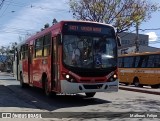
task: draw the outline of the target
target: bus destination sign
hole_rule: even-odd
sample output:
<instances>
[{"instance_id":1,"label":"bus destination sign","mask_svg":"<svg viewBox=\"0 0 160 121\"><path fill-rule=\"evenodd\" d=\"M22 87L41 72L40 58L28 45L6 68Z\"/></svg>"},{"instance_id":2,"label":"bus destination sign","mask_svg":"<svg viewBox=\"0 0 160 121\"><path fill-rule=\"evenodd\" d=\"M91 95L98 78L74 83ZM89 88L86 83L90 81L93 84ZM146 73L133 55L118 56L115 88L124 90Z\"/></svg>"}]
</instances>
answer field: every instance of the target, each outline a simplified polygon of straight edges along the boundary
<instances>
[{"instance_id":1,"label":"bus destination sign","mask_svg":"<svg viewBox=\"0 0 160 121\"><path fill-rule=\"evenodd\" d=\"M93 24L73 24L69 23L64 26L65 27L64 30L66 32L70 32L68 33L72 32L72 34L75 33L87 33L85 34L90 33L103 34L107 35L106 34L110 36L113 36L114 32L114 29L112 27L103 25Z\"/></svg>"},{"instance_id":2,"label":"bus destination sign","mask_svg":"<svg viewBox=\"0 0 160 121\"><path fill-rule=\"evenodd\" d=\"M72 31L76 31L89 32L95 32L98 33L96 32L101 33L102 32L102 28L98 27L82 26L73 25L69 25L69 30Z\"/></svg>"}]
</instances>

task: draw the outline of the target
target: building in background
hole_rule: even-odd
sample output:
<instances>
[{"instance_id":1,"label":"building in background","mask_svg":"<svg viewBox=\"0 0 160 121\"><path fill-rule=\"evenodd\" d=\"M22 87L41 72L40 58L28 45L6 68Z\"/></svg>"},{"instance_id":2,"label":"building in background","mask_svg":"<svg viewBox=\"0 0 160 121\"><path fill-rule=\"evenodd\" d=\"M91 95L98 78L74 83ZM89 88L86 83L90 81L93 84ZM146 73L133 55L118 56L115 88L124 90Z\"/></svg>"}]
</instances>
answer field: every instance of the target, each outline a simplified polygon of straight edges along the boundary
<instances>
[{"instance_id":1,"label":"building in background","mask_svg":"<svg viewBox=\"0 0 160 121\"><path fill-rule=\"evenodd\" d=\"M5 69L5 64L4 64L7 59L8 58L4 55L0 55L0 71L4 71Z\"/></svg>"},{"instance_id":2,"label":"building in background","mask_svg":"<svg viewBox=\"0 0 160 121\"><path fill-rule=\"evenodd\" d=\"M121 38L121 41L122 45L123 46L119 47L118 52L119 55L124 54L131 53L135 53L136 49L136 42L135 44L136 40L136 33L131 33L123 32L119 34ZM156 48L148 46L149 44L149 35L147 35L139 34L138 49L140 50L137 52L151 52L160 51L160 48Z\"/></svg>"},{"instance_id":3,"label":"building in background","mask_svg":"<svg viewBox=\"0 0 160 121\"><path fill-rule=\"evenodd\" d=\"M12 62L11 58L10 60L8 56L4 55L0 55L0 72L5 72L3 71L7 72L11 72L12 70Z\"/></svg>"}]
</instances>

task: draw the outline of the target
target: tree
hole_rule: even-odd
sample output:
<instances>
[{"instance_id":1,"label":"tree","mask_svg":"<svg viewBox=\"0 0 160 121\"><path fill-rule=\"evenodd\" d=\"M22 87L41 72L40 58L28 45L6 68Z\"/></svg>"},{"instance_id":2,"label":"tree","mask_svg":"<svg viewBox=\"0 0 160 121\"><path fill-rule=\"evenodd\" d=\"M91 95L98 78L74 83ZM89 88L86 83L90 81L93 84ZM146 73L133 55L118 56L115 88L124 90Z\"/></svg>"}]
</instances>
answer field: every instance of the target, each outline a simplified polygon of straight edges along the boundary
<instances>
[{"instance_id":1,"label":"tree","mask_svg":"<svg viewBox=\"0 0 160 121\"><path fill-rule=\"evenodd\" d=\"M43 29L45 28L41 28L41 31L45 30Z\"/></svg>"},{"instance_id":2,"label":"tree","mask_svg":"<svg viewBox=\"0 0 160 121\"><path fill-rule=\"evenodd\" d=\"M44 25L44 29L49 28L49 23L47 23Z\"/></svg>"},{"instance_id":3,"label":"tree","mask_svg":"<svg viewBox=\"0 0 160 121\"><path fill-rule=\"evenodd\" d=\"M151 13L157 11L159 8L158 4L154 3L149 2L151 1L143 0L70 0L69 2L70 10L73 14L73 17L79 20L84 20L100 22L111 24L115 27L117 28L118 32L121 32L127 30L131 27L136 23L140 23L144 21L146 21L151 18Z\"/></svg>"},{"instance_id":4,"label":"tree","mask_svg":"<svg viewBox=\"0 0 160 121\"><path fill-rule=\"evenodd\" d=\"M16 42L14 43L9 44L11 45L4 47L6 46L1 46L0 49L0 54L1 56L0 61L2 64L5 70L8 68L12 69L13 65L13 59L15 58L13 58L15 47L16 49L17 43Z\"/></svg>"},{"instance_id":5,"label":"tree","mask_svg":"<svg viewBox=\"0 0 160 121\"><path fill-rule=\"evenodd\" d=\"M1 71L6 69L7 62L7 58L6 53L7 48L3 46L1 46L0 49L0 59L1 67Z\"/></svg>"},{"instance_id":6,"label":"tree","mask_svg":"<svg viewBox=\"0 0 160 121\"><path fill-rule=\"evenodd\" d=\"M52 22L52 26L53 25L57 23L59 22L54 18Z\"/></svg>"}]
</instances>

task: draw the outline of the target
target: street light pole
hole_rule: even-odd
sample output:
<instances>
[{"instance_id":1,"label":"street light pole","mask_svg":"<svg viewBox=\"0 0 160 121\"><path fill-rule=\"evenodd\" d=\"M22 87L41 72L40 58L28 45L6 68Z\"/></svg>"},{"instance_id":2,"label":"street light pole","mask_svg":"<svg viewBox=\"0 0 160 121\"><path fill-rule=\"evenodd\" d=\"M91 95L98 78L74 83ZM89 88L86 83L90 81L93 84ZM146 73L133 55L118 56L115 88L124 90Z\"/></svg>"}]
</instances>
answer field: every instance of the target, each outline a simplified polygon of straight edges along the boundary
<instances>
[{"instance_id":1,"label":"street light pole","mask_svg":"<svg viewBox=\"0 0 160 121\"><path fill-rule=\"evenodd\" d=\"M139 22L137 20L136 25L136 36L135 45L136 47L135 51L136 53L139 52L139 31L138 33L139 27Z\"/></svg>"}]
</instances>

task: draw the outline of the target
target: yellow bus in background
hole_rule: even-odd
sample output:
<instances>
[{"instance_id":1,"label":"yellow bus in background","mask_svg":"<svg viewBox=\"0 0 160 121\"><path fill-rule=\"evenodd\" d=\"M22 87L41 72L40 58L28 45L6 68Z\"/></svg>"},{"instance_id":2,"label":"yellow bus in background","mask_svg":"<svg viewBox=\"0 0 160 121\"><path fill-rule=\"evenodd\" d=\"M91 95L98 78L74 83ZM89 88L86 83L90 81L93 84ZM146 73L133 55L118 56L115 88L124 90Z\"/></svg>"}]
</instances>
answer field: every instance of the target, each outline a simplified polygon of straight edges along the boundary
<instances>
[{"instance_id":1,"label":"yellow bus in background","mask_svg":"<svg viewBox=\"0 0 160 121\"><path fill-rule=\"evenodd\" d=\"M143 87L144 85L148 85L152 87L153 88L159 88L160 86L160 52L146 52L144 53L138 53L130 54L126 54L119 56L118 62L119 64L118 75L119 73L119 82L122 83L127 84L125 85L133 84L137 87Z\"/></svg>"}]
</instances>

